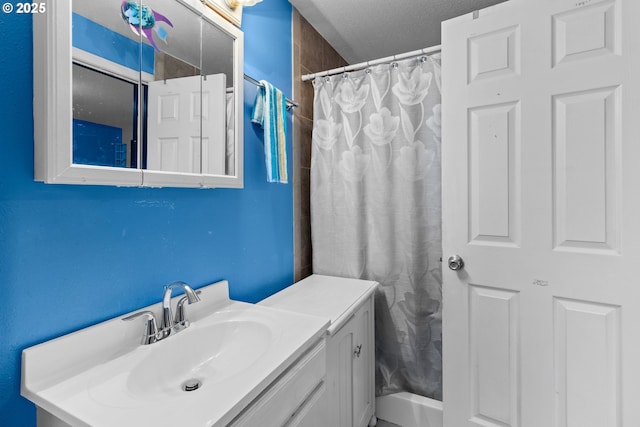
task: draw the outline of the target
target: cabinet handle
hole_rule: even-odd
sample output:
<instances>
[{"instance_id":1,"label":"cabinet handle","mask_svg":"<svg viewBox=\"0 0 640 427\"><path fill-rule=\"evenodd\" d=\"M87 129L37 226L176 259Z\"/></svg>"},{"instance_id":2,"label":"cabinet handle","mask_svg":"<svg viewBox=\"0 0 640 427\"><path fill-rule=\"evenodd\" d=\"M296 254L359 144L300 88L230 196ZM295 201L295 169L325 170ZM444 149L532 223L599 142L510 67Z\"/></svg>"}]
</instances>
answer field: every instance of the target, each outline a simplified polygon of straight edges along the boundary
<instances>
[{"instance_id":1,"label":"cabinet handle","mask_svg":"<svg viewBox=\"0 0 640 427\"><path fill-rule=\"evenodd\" d=\"M357 345L354 351L354 356L358 358L360 357L361 350L362 348L362 344L358 344L360 345Z\"/></svg>"}]
</instances>

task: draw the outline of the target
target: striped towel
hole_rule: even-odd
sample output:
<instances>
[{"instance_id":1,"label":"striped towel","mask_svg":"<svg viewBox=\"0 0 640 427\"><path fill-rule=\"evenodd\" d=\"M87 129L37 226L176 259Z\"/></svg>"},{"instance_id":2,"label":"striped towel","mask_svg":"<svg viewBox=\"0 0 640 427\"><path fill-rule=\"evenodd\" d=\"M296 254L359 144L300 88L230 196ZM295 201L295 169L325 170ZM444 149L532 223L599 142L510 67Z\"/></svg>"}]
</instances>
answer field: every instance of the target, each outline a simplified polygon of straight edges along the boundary
<instances>
[{"instance_id":1,"label":"striped towel","mask_svg":"<svg viewBox=\"0 0 640 427\"><path fill-rule=\"evenodd\" d=\"M284 183L288 183L287 166L286 133L286 99L282 92L266 81L262 79L260 82L262 86L258 88L258 92L256 96L252 118L252 122L261 126L264 131L264 148L268 182Z\"/></svg>"}]
</instances>

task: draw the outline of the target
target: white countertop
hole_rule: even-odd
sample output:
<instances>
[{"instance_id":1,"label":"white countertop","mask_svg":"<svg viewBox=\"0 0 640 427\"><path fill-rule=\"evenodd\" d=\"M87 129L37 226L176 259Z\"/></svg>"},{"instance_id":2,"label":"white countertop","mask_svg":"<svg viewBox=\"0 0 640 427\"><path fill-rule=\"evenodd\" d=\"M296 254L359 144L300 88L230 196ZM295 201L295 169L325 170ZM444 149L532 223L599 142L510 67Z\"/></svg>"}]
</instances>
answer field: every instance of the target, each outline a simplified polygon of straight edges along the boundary
<instances>
[{"instance_id":1,"label":"white countertop","mask_svg":"<svg viewBox=\"0 0 640 427\"><path fill-rule=\"evenodd\" d=\"M339 329L344 322L348 320L358 306L374 292L379 283L372 281L344 278L314 274L267 298L259 303L259 305L270 307L327 318L331 319L331 326L328 331L330 335Z\"/></svg>"}]
</instances>

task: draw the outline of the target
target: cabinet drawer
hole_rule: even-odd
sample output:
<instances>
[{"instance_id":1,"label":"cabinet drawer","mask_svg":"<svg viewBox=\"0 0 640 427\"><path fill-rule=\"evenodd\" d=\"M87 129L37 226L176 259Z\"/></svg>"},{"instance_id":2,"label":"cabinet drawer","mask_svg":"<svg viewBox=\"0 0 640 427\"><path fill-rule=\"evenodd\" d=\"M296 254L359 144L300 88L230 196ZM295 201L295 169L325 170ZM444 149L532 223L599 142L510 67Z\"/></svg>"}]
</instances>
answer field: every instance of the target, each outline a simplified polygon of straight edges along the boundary
<instances>
[{"instance_id":1,"label":"cabinet drawer","mask_svg":"<svg viewBox=\"0 0 640 427\"><path fill-rule=\"evenodd\" d=\"M241 414L228 425L235 427L245 426L250 427L260 425L281 426L285 424L296 411L299 406L306 400L324 379L326 367L325 340L323 339L287 369L280 378L273 383Z\"/></svg>"},{"instance_id":2,"label":"cabinet drawer","mask_svg":"<svg viewBox=\"0 0 640 427\"><path fill-rule=\"evenodd\" d=\"M327 416L326 397L326 386L323 381L312 393L306 401L298 409L294 415L286 425L285 427L327 427L326 420Z\"/></svg>"}]
</instances>

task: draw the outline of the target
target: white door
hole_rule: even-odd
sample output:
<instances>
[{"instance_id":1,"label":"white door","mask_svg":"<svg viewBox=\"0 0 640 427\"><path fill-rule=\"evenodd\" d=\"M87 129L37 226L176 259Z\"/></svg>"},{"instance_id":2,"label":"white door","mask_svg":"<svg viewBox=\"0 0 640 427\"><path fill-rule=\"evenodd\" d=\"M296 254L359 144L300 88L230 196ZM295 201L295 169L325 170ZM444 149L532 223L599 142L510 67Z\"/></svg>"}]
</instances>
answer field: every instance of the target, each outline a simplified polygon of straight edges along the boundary
<instances>
[{"instance_id":1,"label":"white door","mask_svg":"<svg viewBox=\"0 0 640 427\"><path fill-rule=\"evenodd\" d=\"M444 386L444 427L489 426L555 427L640 427L640 273L636 271L640 256L640 0L513 0L443 23L443 106ZM466 264L457 273L447 268L447 256L459 253Z\"/></svg>"},{"instance_id":2,"label":"white door","mask_svg":"<svg viewBox=\"0 0 640 427\"><path fill-rule=\"evenodd\" d=\"M205 76L194 76L155 81L148 84L148 118L147 169L152 170L189 173L224 174L225 169L226 145L225 112L226 101L225 74Z\"/></svg>"}]
</instances>

